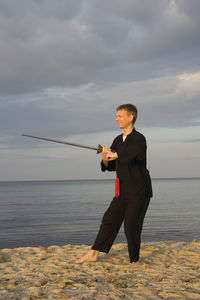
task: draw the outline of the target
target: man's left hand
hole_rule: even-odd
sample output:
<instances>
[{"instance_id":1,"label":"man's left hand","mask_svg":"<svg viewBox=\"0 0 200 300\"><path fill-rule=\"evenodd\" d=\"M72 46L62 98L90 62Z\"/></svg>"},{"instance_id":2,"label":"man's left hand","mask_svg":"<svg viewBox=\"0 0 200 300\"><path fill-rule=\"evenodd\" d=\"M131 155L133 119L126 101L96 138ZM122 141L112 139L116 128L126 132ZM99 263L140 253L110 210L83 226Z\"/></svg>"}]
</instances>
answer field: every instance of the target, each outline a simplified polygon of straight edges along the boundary
<instances>
[{"instance_id":1,"label":"man's left hand","mask_svg":"<svg viewBox=\"0 0 200 300\"><path fill-rule=\"evenodd\" d=\"M111 150L108 154L108 159L109 161L116 160L118 157L117 152L112 152Z\"/></svg>"}]
</instances>

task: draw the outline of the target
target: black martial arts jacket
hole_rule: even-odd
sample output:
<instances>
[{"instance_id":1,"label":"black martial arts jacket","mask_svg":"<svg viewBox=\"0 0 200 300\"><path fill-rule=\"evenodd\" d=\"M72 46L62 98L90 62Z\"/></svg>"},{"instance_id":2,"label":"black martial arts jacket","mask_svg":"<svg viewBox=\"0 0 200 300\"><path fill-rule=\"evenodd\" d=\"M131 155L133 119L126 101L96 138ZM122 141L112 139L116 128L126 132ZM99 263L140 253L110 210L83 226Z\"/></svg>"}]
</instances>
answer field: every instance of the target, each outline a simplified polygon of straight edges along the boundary
<instances>
[{"instance_id":1,"label":"black martial arts jacket","mask_svg":"<svg viewBox=\"0 0 200 300\"><path fill-rule=\"evenodd\" d=\"M134 128L132 132L126 137L125 141L123 141L123 133L115 138L110 148L112 152L117 152L118 156L118 159L108 162L107 168L101 161L101 167L102 171L117 171L117 175L120 181L120 188L122 185L122 192L126 189L132 194L140 193L142 188L148 195L150 198L153 195L151 181L148 169L146 167L146 152L147 146L145 137Z\"/></svg>"}]
</instances>

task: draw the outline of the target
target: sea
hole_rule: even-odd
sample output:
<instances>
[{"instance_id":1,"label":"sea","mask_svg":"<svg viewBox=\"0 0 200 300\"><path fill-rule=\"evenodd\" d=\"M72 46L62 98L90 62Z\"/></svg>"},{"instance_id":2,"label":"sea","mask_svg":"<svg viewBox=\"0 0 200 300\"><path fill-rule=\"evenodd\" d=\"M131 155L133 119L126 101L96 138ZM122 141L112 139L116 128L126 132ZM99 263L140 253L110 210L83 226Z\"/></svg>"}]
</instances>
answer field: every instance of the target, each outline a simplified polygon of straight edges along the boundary
<instances>
[{"instance_id":1,"label":"sea","mask_svg":"<svg viewBox=\"0 0 200 300\"><path fill-rule=\"evenodd\" d=\"M78 245L80 244L91 245L94 241L100 226L102 217L105 211L109 205L114 195L114 180L110 179L108 180L74 180L52 181L30 181L8 182L0 182L0 248L30 247L37 246L63 245L70 244ZM142 237L142 242L165 241L187 241L200 240L200 178L171 178L166 179L152 179L154 195L150 202L143 226ZM114 243L126 243L123 224Z\"/></svg>"}]
</instances>

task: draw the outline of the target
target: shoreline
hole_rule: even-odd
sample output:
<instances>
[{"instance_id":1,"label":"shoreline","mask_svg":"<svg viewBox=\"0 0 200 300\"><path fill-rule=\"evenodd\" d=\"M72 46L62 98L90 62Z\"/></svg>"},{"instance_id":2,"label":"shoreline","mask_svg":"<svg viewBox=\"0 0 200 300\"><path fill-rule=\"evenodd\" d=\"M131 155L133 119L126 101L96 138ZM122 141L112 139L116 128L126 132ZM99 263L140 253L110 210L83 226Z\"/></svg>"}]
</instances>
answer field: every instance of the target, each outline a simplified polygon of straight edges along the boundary
<instances>
[{"instance_id":1,"label":"shoreline","mask_svg":"<svg viewBox=\"0 0 200 300\"><path fill-rule=\"evenodd\" d=\"M0 299L30 300L37 299L95 299L137 299L200 299L200 241L195 240L191 242L176 242L172 241L152 242L143 242L141 245L140 260L136 263L130 264L126 244L114 244L109 254L100 253L97 263L74 264L75 260L83 255L91 247L87 245L72 245L41 247L32 247L6 248L0 250Z\"/></svg>"}]
</instances>

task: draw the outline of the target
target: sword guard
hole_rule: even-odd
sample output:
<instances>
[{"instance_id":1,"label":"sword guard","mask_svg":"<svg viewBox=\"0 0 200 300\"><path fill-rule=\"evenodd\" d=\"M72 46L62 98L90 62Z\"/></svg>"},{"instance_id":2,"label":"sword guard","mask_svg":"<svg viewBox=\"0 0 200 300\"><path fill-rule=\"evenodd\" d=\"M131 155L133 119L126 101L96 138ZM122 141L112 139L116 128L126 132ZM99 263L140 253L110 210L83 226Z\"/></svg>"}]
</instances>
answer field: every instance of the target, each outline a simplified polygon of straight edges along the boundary
<instances>
[{"instance_id":1,"label":"sword guard","mask_svg":"<svg viewBox=\"0 0 200 300\"><path fill-rule=\"evenodd\" d=\"M103 151L103 147L99 144L97 150L97 154L101 153Z\"/></svg>"}]
</instances>

